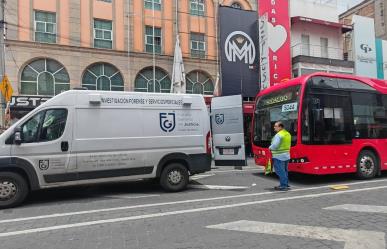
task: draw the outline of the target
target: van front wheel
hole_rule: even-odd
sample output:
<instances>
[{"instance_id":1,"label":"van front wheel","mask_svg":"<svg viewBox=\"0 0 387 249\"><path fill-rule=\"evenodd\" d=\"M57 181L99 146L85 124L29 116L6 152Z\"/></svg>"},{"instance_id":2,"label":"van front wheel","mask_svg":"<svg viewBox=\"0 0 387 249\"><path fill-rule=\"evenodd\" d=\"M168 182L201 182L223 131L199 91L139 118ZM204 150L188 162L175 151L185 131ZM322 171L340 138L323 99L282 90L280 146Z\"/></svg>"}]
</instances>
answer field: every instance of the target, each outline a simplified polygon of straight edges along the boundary
<instances>
[{"instance_id":1,"label":"van front wheel","mask_svg":"<svg viewBox=\"0 0 387 249\"><path fill-rule=\"evenodd\" d=\"M11 172L0 172L0 209L14 207L22 203L26 197L28 193L28 187L26 181L23 177L18 174Z\"/></svg>"},{"instance_id":2,"label":"van front wheel","mask_svg":"<svg viewBox=\"0 0 387 249\"><path fill-rule=\"evenodd\" d=\"M160 177L160 183L163 188L167 191L174 192L180 191L186 188L188 184L189 178L188 172L187 168L183 165L179 163L172 163L168 165L167 165L163 170Z\"/></svg>"}]
</instances>

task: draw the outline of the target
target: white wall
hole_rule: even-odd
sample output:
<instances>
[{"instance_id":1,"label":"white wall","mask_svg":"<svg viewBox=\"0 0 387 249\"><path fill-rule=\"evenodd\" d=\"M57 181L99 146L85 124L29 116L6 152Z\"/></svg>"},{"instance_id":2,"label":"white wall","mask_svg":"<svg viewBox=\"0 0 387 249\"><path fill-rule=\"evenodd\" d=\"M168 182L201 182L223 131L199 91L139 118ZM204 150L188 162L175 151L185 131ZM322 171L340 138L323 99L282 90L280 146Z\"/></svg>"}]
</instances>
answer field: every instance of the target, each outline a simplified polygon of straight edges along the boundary
<instances>
[{"instance_id":1,"label":"white wall","mask_svg":"<svg viewBox=\"0 0 387 249\"><path fill-rule=\"evenodd\" d=\"M291 17L300 16L306 17L338 23L339 21L338 15L339 16L337 5L336 7L333 3L333 5L321 4L317 2L319 1L301 0L289 0L290 4L290 15Z\"/></svg>"},{"instance_id":2,"label":"white wall","mask_svg":"<svg viewBox=\"0 0 387 249\"><path fill-rule=\"evenodd\" d=\"M338 28L334 28L326 26L310 23L304 23L300 22L292 25L291 32L291 39L292 57L302 54L301 38L302 34L309 35L310 47L310 56L317 57L321 57L321 47L320 38L328 38L328 58L333 59L343 59L343 38L341 34L341 30Z\"/></svg>"}]
</instances>

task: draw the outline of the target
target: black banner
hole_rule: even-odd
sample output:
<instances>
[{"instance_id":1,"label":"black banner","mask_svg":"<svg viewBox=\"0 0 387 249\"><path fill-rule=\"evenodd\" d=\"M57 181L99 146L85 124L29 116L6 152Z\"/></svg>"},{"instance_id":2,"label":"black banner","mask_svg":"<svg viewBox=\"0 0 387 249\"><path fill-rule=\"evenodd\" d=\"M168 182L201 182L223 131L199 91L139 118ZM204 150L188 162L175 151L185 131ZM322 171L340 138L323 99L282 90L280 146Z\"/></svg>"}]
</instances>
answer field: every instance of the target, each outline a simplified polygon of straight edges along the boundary
<instances>
[{"instance_id":1,"label":"black banner","mask_svg":"<svg viewBox=\"0 0 387 249\"><path fill-rule=\"evenodd\" d=\"M256 11L248 11L227 7L219 7L219 16L220 48L221 62L222 84L222 96L242 94L243 97L255 97L259 90L259 70L258 63L259 59L258 40L258 16Z\"/></svg>"}]
</instances>

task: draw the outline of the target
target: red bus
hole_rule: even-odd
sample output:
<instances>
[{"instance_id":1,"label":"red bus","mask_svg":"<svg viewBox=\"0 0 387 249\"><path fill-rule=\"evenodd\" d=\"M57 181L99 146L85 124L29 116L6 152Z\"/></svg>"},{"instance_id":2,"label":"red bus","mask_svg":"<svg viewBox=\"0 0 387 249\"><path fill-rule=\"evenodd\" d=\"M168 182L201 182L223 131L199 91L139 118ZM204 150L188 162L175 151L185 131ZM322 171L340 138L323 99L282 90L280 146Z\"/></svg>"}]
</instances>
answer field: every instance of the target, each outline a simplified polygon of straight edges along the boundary
<instances>
[{"instance_id":1,"label":"red bus","mask_svg":"<svg viewBox=\"0 0 387 249\"><path fill-rule=\"evenodd\" d=\"M271 156L268 148L274 135L273 128L275 121L282 121L287 129L292 135L291 159L289 163L289 172L295 172L318 175L344 173L356 173L361 178L366 179L379 175L382 170L387 170L387 81L350 76L321 73L317 73L300 77L261 91L257 96L253 122L253 130L252 139L256 165L265 165Z\"/></svg>"}]
</instances>

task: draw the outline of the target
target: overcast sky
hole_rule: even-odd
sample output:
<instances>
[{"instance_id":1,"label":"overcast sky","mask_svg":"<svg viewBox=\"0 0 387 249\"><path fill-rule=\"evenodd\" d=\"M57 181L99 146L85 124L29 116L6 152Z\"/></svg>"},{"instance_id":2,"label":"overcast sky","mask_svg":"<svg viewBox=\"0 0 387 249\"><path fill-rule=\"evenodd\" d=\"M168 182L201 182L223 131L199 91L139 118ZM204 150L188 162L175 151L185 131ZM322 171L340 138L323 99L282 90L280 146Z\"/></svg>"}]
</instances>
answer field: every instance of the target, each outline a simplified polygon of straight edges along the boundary
<instances>
[{"instance_id":1,"label":"overcast sky","mask_svg":"<svg viewBox=\"0 0 387 249\"><path fill-rule=\"evenodd\" d=\"M364 0L337 0L337 2L339 9L339 13L341 13L352 7L357 4L363 1Z\"/></svg>"}]
</instances>

